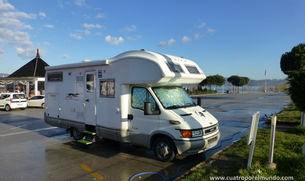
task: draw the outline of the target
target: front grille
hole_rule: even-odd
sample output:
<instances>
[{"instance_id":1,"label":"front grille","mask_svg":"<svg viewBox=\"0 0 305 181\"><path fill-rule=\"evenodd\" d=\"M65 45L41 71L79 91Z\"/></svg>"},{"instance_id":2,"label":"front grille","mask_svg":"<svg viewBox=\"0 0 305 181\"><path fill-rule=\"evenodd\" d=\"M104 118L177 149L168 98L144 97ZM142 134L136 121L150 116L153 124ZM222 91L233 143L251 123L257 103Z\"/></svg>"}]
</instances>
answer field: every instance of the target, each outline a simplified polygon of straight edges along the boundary
<instances>
[{"instance_id":1,"label":"front grille","mask_svg":"<svg viewBox=\"0 0 305 181\"><path fill-rule=\"evenodd\" d=\"M210 127L204 129L204 135L207 135L212 133L216 131L217 131L218 127L217 123L216 125L214 125Z\"/></svg>"}]
</instances>

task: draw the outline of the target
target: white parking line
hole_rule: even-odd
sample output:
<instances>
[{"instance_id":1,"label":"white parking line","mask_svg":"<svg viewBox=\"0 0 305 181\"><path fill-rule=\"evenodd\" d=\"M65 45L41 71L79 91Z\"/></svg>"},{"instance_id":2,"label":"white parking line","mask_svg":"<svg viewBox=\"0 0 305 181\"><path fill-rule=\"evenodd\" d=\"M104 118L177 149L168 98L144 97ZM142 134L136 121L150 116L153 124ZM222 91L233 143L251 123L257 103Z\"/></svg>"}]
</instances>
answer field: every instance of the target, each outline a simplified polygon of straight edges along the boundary
<instances>
[{"instance_id":1,"label":"white parking line","mask_svg":"<svg viewBox=\"0 0 305 181\"><path fill-rule=\"evenodd\" d=\"M0 137L2 137L16 135L27 133L32 132L37 132L46 130L55 129L59 127L48 127L50 128L46 128L31 130L25 131L13 133L6 134L0 135Z\"/></svg>"}]
</instances>

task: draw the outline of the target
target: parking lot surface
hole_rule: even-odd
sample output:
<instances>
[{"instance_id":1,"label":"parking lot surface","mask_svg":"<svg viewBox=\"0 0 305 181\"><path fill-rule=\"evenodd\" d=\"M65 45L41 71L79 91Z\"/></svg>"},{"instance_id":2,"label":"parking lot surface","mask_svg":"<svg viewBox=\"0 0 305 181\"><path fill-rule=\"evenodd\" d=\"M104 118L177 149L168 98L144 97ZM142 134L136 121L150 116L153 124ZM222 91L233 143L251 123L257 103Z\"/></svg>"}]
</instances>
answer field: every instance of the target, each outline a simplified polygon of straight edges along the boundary
<instances>
[{"instance_id":1,"label":"parking lot surface","mask_svg":"<svg viewBox=\"0 0 305 181\"><path fill-rule=\"evenodd\" d=\"M217 148L206 151L205 153L191 156L179 156L172 162L162 162L157 160L154 156L152 151L147 149L128 144L119 143L101 139L96 143L90 146L81 145L75 142L64 129L53 127L44 123L43 118L43 109L37 108L28 108L25 110L13 110L9 112L0 110L0 176L0 180L54 180L58 181L63 180L106 180L110 181L125 180L129 180L134 174L149 172L154 172L162 174L166 179L176 175L181 166L179 174L184 172L223 148L242 135L246 134L248 130L246 129L250 124L251 116L259 110L263 121L263 116L273 114L279 111L292 101L286 94L278 93L251 93L247 94L226 94L206 95L202 96L202 106L210 112L218 119L221 133L221 140L228 140L222 142ZM159 175L144 174L133 178L133 181L138 180L163 180ZM194 100L196 103L196 96Z\"/></svg>"}]
</instances>

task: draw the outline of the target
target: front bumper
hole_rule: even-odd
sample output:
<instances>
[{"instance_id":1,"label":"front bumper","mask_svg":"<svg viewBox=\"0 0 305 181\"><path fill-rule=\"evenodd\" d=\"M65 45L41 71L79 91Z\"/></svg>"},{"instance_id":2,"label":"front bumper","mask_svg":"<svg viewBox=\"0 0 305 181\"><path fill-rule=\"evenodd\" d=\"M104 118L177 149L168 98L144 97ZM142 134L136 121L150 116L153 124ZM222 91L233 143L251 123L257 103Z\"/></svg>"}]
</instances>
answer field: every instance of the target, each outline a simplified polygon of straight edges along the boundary
<instances>
[{"instance_id":1,"label":"front bumper","mask_svg":"<svg viewBox=\"0 0 305 181\"><path fill-rule=\"evenodd\" d=\"M197 140L174 140L174 142L176 146L178 154L183 155L188 155L197 154L202 152L217 145L218 142L220 138L220 132L218 131L217 133L210 136L206 138L204 138Z\"/></svg>"}]
</instances>

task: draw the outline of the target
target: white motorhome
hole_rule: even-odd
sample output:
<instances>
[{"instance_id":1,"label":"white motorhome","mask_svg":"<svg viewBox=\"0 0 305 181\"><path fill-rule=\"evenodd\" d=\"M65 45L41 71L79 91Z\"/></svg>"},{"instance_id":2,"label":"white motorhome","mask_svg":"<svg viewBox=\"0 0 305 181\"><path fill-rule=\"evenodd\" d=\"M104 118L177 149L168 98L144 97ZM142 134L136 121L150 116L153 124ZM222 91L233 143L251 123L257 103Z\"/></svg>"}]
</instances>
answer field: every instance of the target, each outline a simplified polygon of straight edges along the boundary
<instances>
[{"instance_id":1,"label":"white motorhome","mask_svg":"<svg viewBox=\"0 0 305 181\"><path fill-rule=\"evenodd\" d=\"M216 145L220 137L218 122L211 114L201 107L195 104L182 87L183 84L198 84L206 77L195 62L184 58L142 50L137 51L128 51L110 59L91 61L85 61L78 63L46 67L45 98L45 109L44 118L46 123L55 126L70 129L71 136L80 142L87 144L93 142L85 139L90 134L109 139L133 144L153 149L157 159L164 161L171 161L178 154L197 154Z\"/></svg>"}]
</instances>

